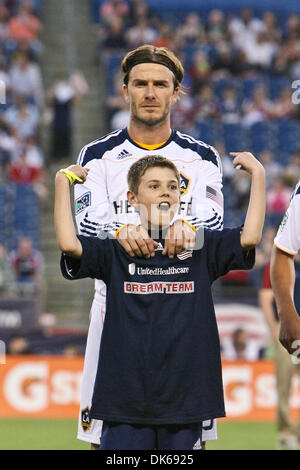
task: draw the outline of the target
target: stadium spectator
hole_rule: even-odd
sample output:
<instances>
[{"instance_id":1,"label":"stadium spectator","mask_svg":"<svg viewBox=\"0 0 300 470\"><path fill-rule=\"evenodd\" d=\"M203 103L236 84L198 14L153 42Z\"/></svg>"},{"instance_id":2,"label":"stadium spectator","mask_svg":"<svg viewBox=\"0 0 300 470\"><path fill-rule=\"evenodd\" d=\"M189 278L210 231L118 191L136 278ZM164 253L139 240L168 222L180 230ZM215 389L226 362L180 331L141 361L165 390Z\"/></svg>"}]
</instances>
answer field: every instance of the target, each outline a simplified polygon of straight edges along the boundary
<instances>
[{"instance_id":1,"label":"stadium spectator","mask_svg":"<svg viewBox=\"0 0 300 470\"><path fill-rule=\"evenodd\" d=\"M297 107L293 103L292 99L292 95L293 91L290 87L284 87L279 93L273 102L271 115L272 119L278 119L276 120L285 119L294 119L297 115Z\"/></svg>"},{"instance_id":2,"label":"stadium spectator","mask_svg":"<svg viewBox=\"0 0 300 470\"><path fill-rule=\"evenodd\" d=\"M77 101L78 94L70 82L69 77L64 74L59 74L47 94L47 98L48 104L51 108L53 113L52 124L52 130L51 157L53 161L64 159L69 159L71 152L73 129L73 108Z\"/></svg>"},{"instance_id":3,"label":"stadium spectator","mask_svg":"<svg viewBox=\"0 0 300 470\"><path fill-rule=\"evenodd\" d=\"M5 246L0 243L0 297L7 297L12 295L15 291L16 286L15 285L14 275L7 253Z\"/></svg>"},{"instance_id":4,"label":"stadium spectator","mask_svg":"<svg viewBox=\"0 0 300 470\"><path fill-rule=\"evenodd\" d=\"M19 240L16 250L12 251L10 255L10 260L13 271L14 271L17 293L21 295L37 296L40 292L41 280L41 276L43 268L43 259L40 252L33 248L33 243L31 238L22 236Z\"/></svg>"},{"instance_id":5,"label":"stadium spectator","mask_svg":"<svg viewBox=\"0 0 300 470\"><path fill-rule=\"evenodd\" d=\"M150 26L154 27L158 27L159 21L156 13L154 9L144 0L131 0L129 7L129 14L128 16L129 26L137 25L140 19L147 19Z\"/></svg>"},{"instance_id":6,"label":"stadium spectator","mask_svg":"<svg viewBox=\"0 0 300 470\"><path fill-rule=\"evenodd\" d=\"M170 25L166 22L162 22L158 25L157 32L157 37L154 42L155 47L166 47L170 49L174 49L175 34Z\"/></svg>"},{"instance_id":7,"label":"stadium spectator","mask_svg":"<svg viewBox=\"0 0 300 470\"><path fill-rule=\"evenodd\" d=\"M269 119L272 113L273 106L271 101L268 96L268 91L265 86L261 85L256 85L253 91L252 97L249 99L245 99L242 105L242 109L243 115L242 124L247 127L249 127L256 123L265 121Z\"/></svg>"},{"instance_id":8,"label":"stadium spectator","mask_svg":"<svg viewBox=\"0 0 300 470\"><path fill-rule=\"evenodd\" d=\"M233 86L227 86L222 92L222 97L220 105L220 117L223 123L230 124L236 124L240 123L242 115L241 108L240 104L237 89Z\"/></svg>"},{"instance_id":9,"label":"stadium spectator","mask_svg":"<svg viewBox=\"0 0 300 470\"><path fill-rule=\"evenodd\" d=\"M114 21L117 16L126 22L127 17L129 13L129 6L127 2L123 0L106 0L100 5L99 12L99 18L101 23L106 27L110 25L112 21Z\"/></svg>"},{"instance_id":10,"label":"stadium spectator","mask_svg":"<svg viewBox=\"0 0 300 470\"><path fill-rule=\"evenodd\" d=\"M31 61L26 53L17 52L13 60L12 65L9 71L10 85L11 91L14 96L22 96L34 104L40 109L43 107L44 101L44 92L40 67L38 64Z\"/></svg>"},{"instance_id":11,"label":"stadium spectator","mask_svg":"<svg viewBox=\"0 0 300 470\"><path fill-rule=\"evenodd\" d=\"M200 18L198 14L194 12L188 12L184 21L184 22L181 26L177 28L177 34L182 42L183 46L194 45L201 45L202 43L206 43L206 37L205 30L201 22Z\"/></svg>"},{"instance_id":12,"label":"stadium spectator","mask_svg":"<svg viewBox=\"0 0 300 470\"><path fill-rule=\"evenodd\" d=\"M39 123L40 117L38 110L35 106L27 102L23 96L18 96L12 106L8 107L7 111L4 112L4 118L6 122L12 129L15 133L16 137L21 140L24 140L31 136L36 134Z\"/></svg>"},{"instance_id":13,"label":"stadium spectator","mask_svg":"<svg viewBox=\"0 0 300 470\"><path fill-rule=\"evenodd\" d=\"M273 11L268 10L262 13L263 29L263 30L266 35L266 36L270 41L275 43L280 44L280 43L282 39L282 33L278 23L277 17Z\"/></svg>"},{"instance_id":14,"label":"stadium spectator","mask_svg":"<svg viewBox=\"0 0 300 470\"><path fill-rule=\"evenodd\" d=\"M211 66L206 53L202 50L198 50L193 57L192 64L188 70L188 74L191 79L193 86L192 93L194 94L198 93L202 86L207 85L210 80L211 76Z\"/></svg>"},{"instance_id":15,"label":"stadium spectator","mask_svg":"<svg viewBox=\"0 0 300 470\"><path fill-rule=\"evenodd\" d=\"M253 69L259 72L269 69L272 63L274 57L278 49L278 44L275 40L271 40L265 31L260 31L255 37L252 42L249 42L244 45L243 49L246 55L247 62L253 67Z\"/></svg>"},{"instance_id":16,"label":"stadium spectator","mask_svg":"<svg viewBox=\"0 0 300 470\"><path fill-rule=\"evenodd\" d=\"M243 8L239 16L235 16L229 21L228 25L228 29L231 35L233 45L239 49L242 49L247 46L247 44L254 42L256 38L258 33L262 32L264 29L263 21L253 15L253 11L249 8Z\"/></svg>"},{"instance_id":17,"label":"stadium spectator","mask_svg":"<svg viewBox=\"0 0 300 470\"><path fill-rule=\"evenodd\" d=\"M269 189L273 182L274 178L279 176L283 174L283 167L281 164L274 160L274 155L272 151L268 149L264 149L266 150L261 151L259 155L259 159L260 161L263 165L266 171L266 184L267 190Z\"/></svg>"},{"instance_id":18,"label":"stadium spectator","mask_svg":"<svg viewBox=\"0 0 300 470\"><path fill-rule=\"evenodd\" d=\"M4 46L5 42L9 39L9 30L8 26L9 12L6 6L2 3L0 5L0 44Z\"/></svg>"},{"instance_id":19,"label":"stadium spectator","mask_svg":"<svg viewBox=\"0 0 300 470\"><path fill-rule=\"evenodd\" d=\"M208 119L216 119L220 117L220 107L217 99L214 93L214 90L212 86L208 84L204 84L200 89L198 93L194 95L193 104L191 111L192 117L192 121L196 124L200 122L205 121Z\"/></svg>"},{"instance_id":20,"label":"stadium spectator","mask_svg":"<svg viewBox=\"0 0 300 470\"><path fill-rule=\"evenodd\" d=\"M258 346L256 342L251 339L245 330L241 327L234 329L232 334L231 341L223 341L221 349L223 359L231 361L250 361L252 362L262 358L264 351Z\"/></svg>"},{"instance_id":21,"label":"stadium spectator","mask_svg":"<svg viewBox=\"0 0 300 470\"><path fill-rule=\"evenodd\" d=\"M7 346L7 353L11 355L23 355L30 354L31 352L29 341L27 337L22 334L18 334L16 333L10 337Z\"/></svg>"},{"instance_id":22,"label":"stadium spectator","mask_svg":"<svg viewBox=\"0 0 300 470\"><path fill-rule=\"evenodd\" d=\"M287 187L286 181L282 174L274 177L270 187L267 192L266 205L267 203L267 215L272 225L276 226L283 216L287 209L289 205L290 197L292 193L292 189L288 186Z\"/></svg>"},{"instance_id":23,"label":"stadium spectator","mask_svg":"<svg viewBox=\"0 0 300 470\"><path fill-rule=\"evenodd\" d=\"M28 43L33 51L37 53L41 51L41 44L39 40L40 33L42 32L43 27L41 22L34 12L33 3L26 0L20 4L16 15L12 16L8 23L9 35L12 40L16 41L17 46L23 42Z\"/></svg>"},{"instance_id":24,"label":"stadium spectator","mask_svg":"<svg viewBox=\"0 0 300 470\"><path fill-rule=\"evenodd\" d=\"M115 50L118 51L123 49L127 46L126 35L125 27L123 18L116 15L110 20L109 25L105 29L102 39L100 42L100 47L103 48L106 53L110 53Z\"/></svg>"},{"instance_id":25,"label":"stadium spectator","mask_svg":"<svg viewBox=\"0 0 300 470\"><path fill-rule=\"evenodd\" d=\"M41 148L37 143L35 136L31 135L30 134L24 142L24 149L25 161L29 166L42 170L44 167L44 155Z\"/></svg>"},{"instance_id":26,"label":"stadium spectator","mask_svg":"<svg viewBox=\"0 0 300 470\"><path fill-rule=\"evenodd\" d=\"M229 40L229 36L227 26L225 15L222 10L215 9L210 11L208 17L205 29L206 31L208 41L213 44L216 45L220 43L224 44Z\"/></svg>"},{"instance_id":27,"label":"stadium spectator","mask_svg":"<svg viewBox=\"0 0 300 470\"><path fill-rule=\"evenodd\" d=\"M144 44L154 44L157 38L158 34L157 30L151 26L146 18L140 18L137 23L137 24L132 26L128 28L125 35L127 43L129 49L133 49L138 47Z\"/></svg>"},{"instance_id":28,"label":"stadium spectator","mask_svg":"<svg viewBox=\"0 0 300 470\"><path fill-rule=\"evenodd\" d=\"M290 184L293 188L299 180L300 178L300 150L295 150L297 151L293 152L288 162L288 163L284 169L284 175L287 181L289 181Z\"/></svg>"}]
</instances>

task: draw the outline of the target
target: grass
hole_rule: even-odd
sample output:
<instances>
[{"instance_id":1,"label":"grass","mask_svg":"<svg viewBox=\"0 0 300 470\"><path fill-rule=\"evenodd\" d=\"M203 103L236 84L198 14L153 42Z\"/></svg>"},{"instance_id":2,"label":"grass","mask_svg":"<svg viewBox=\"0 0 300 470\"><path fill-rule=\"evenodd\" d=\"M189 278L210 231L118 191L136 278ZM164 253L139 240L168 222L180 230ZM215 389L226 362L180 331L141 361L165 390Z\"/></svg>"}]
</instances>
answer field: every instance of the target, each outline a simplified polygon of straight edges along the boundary
<instances>
[{"instance_id":1,"label":"grass","mask_svg":"<svg viewBox=\"0 0 300 470\"><path fill-rule=\"evenodd\" d=\"M77 420L39 419L2 419L0 422L0 450L89 450L90 444L76 439L77 425ZM242 422L218 422L218 440L207 442L207 450L276 450L276 428L274 423Z\"/></svg>"}]
</instances>

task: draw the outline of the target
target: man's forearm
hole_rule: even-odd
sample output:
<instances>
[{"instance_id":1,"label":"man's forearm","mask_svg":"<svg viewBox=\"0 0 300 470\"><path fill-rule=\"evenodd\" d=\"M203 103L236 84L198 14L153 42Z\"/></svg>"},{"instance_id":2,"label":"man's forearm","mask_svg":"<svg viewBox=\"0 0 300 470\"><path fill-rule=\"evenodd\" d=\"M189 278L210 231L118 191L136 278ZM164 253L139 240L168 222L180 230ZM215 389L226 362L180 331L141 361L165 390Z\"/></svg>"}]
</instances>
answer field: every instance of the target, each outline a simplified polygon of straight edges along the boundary
<instances>
[{"instance_id":1,"label":"man's forearm","mask_svg":"<svg viewBox=\"0 0 300 470\"><path fill-rule=\"evenodd\" d=\"M295 269L293 256L286 254L274 246L273 249L271 259L271 280L280 322L280 326L279 339L282 344L290 354L294 353L300 343L300 319L296 310L294 302Z\"/></svg>"},{"instance_id":2,"label":"man's forearm","mask_svg":"<svg viewBox=\"0 0 300 470\"><path fill-rule=\"evenodd\" d=\"M294 303L294 295L295 275L294 260L293 256L286 254L274 246L273 248L271 260L271 281L278 311L279 317L285 316L291 314L297 314Z\"/></svg>"}]
</instances>

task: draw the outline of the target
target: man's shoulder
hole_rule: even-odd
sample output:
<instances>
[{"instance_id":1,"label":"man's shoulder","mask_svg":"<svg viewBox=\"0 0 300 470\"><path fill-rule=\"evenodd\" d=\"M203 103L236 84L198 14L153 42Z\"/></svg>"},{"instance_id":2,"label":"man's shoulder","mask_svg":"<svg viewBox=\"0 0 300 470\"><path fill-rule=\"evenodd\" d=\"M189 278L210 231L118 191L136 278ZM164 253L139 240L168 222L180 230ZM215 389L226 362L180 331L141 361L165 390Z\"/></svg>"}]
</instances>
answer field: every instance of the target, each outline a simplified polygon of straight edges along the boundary
<instances>
[{"instance_id":1,"label":"man's shoulder","mask_svg":"<svg viewBox=\"0 0 300 470\"><path fill-rule=\"evenodd\" d=\"M300 196L300 180L299 180L292 195L292 198L296 196ZM298 198L299 199L300 201L300 198Z\"/></svg>"},{"instance_id":2,"label":"man's shoulder","mask_svg":"<svg viewBox=\"0 0 300 470\"><path fill-rule=\"evenodd\" d=\"M217 150L213 146L208 144L189 135L176 130L174 133L173 140L177 145L183 149L188 149L198 155L202 160L209 161L216 165L219 168L221 168L221 163L219 154Z\"/></svg>"},{"instance_id":3,"label":"man's shoulder","mask_svg":"<svg viewBox=\"0 0 300 470\"><path fill-rule=\"evenodd\" d=\"M112 150L116 147L122 144L127 138L127 134L126 129L119 129L109 133L85 145L81 150L78 157L77 162L79 165L84 166L90 161L96 159L101 159L105 153Z\"/></svg>"}]
</instances>

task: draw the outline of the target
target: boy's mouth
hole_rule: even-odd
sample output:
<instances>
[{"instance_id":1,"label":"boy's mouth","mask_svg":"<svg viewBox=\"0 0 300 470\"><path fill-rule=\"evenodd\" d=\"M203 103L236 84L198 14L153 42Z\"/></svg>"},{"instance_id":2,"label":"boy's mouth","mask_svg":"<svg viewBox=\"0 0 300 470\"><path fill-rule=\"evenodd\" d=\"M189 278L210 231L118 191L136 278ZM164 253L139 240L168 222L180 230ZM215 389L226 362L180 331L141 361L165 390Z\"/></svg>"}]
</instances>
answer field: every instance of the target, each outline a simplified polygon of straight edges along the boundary
<instances>
[{"instance_id":1,"label":"boy's mouth","mask_svg":"<svg viewBox=\"0 0 300 470\"><path fill-rule=\"evenodd\" d=\"M168 211L170 207L170 204L167 202L163 202L161 203L156 207L160 210L163 211Z\"/></svg>"}]
</instances>

